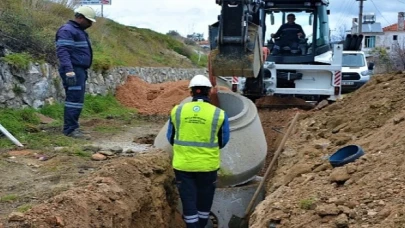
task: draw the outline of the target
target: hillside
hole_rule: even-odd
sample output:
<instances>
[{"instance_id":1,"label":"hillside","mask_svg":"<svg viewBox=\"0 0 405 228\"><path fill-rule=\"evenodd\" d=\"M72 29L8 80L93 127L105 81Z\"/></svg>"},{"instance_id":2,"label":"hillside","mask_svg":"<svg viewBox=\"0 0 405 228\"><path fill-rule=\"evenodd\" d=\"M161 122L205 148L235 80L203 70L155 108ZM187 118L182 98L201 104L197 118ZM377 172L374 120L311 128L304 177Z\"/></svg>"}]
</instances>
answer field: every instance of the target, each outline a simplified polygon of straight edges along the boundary
<instances>
[{"instance_id":1,"label":"hillside","mask_svg":"<svg viewBox=\"0 0 405 228\"><path fill-rule=\"evenodd\" d=\"M198 63L198 55L194 50L199 48L196 46L187 45L179 39L152 31L152 30L126 26L120 24L112 20L99 17L90 29L87 30L90 35L94 51L94 60L93 69L98 70L105 70L115 66L125 66L182 67L186 68L197 67L205 67L206 63L206 56L203 56ZM44 0L0 0L0 44L15 53L27 53L30 55L21 55L20 58L34 60L38 62L45 61L55 64L56 62L54 38L58 28L68 20L74 18L73 9L61 0L57 3Z\"/></svg>"}]
</instances>

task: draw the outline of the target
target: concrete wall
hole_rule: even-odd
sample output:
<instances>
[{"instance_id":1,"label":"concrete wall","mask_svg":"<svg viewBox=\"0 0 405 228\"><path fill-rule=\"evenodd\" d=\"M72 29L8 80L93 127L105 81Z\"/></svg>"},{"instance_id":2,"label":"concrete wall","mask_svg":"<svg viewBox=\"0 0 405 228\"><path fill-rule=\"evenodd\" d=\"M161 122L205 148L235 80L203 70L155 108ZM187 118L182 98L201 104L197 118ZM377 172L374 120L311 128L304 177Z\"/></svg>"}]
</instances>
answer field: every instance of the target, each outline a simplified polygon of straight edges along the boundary
<instances>
[{"instance_id":1,"label":"concrete wall","mask_svg":"<svg viewBox=\"0 0 405 228\"><path fill-rule=\"evenodd\" d=\"M56 101L63 101L65 94L57 69L47 64L32 64L27 71L17 70L5 63L0 61L0 108L12 108L31 107L38 108L47 103L52 103ZM168 81L176 81L182 79L189 79L196 74L206 74L206 69L202 68L198 69L159 68L142 67L133 67L129 68L115 68L106 73L102 74L90 71L86 89L87 93L105 95L109 92L115 93L117 87L124 84L129 75L135 75L140 77L150 83L158 83Z\"/></svg>"}]
</instances>

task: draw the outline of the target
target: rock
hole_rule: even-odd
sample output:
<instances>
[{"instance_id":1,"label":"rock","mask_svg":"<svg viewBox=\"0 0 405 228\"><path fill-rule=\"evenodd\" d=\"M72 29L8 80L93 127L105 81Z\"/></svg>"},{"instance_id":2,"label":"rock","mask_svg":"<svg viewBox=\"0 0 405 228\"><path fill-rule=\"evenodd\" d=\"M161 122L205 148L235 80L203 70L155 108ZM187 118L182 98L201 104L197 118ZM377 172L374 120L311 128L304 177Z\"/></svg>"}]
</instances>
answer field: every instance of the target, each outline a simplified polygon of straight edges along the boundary
<instances>
[{"instance_id":1,"label":"rock","mask_svg":"<svg viewBox=\"0 0 405 228\"><path fill-rule=\"evenodd\" d=\"M333 170L329 177L331 182L343 182L349 179L350 179L350 175L347 172L346 168L345 167L341 167Z\"/></svg>"},{"instance_id":2,"label":"rock","mask_svg":"<svg viewBox=\"0 0 405 228\"><path fill-rule=\"evenodd\" d=\"M368 212L367 210L367 215L371 217L373 217L379 213L373 210L369 210Z\"/></svg>"},{"instance_id":3,"label":"rock","mask_svg":"<svg viewBox=\"0 0 405 228\"><path fill-rule=\"evenodd\" d=\"M326 100L321 100L323 101L319 102L315 108L316 110L320 110L329 105L329 102Z\"/></svg>"},{"instance_id":4,"label":"rock","mask_svg":"<svg viewBox=\"0 0 405 228\"><path fill-rule=\"evenodd\" d=\"M91 145L85 145L81 148L85 151L89 151L96 152L102 149L100 148L102 147Z\"/></svg>"},{"instance_id":5,"label":"rock","mask_svg":"<svg viewBox=\"0 0 405 228\"><path fill-rule=\"evenodd\" d=\"M20 212L12 212L8 217L8 221L10 222L19 221L23 221L24 219L24 214Z\"/></svg>"},{"instance_id":6,"label":"rock","mask_svg":"<svg viewBox=\"0 0 405 228\"><path fill-rule=\"evenodd\" d=\"M393 120L393 124L396 125L400 123L405 120L405 117L402 117L398 118L394 118Z\"/></svg>"},{"instance_id":7,"label":"rock","mask_svg":"<svg viewBox=\"0 0 405 228\"><path fill-rule=\"evenodd\" d=\"M333 168L331 164L328 162L326 163L324 163L314 169L313 172L316 172L314 173L324 171L330 169L332 169Z\"/></svg>"},{"instance_id":8,"label":"rock","mask_svg":"<svg viewBox=\"0 0 405 228\"><path fill-rule=\"evenodd\" d=\"M296 164L290 169L288 174L284 177L284 181L283 184L286 185L290 183L294 178L302 174L308 173L312 171L312 165L308 164Z\"/></svg>"},{"instance_id":9,"label":"rock","mask_svg":"<svg viewBox=\"0 0 405 228\"><path fill-rule=\"evenodd\" d=\"M383 220L387 218L391 213L391 208L389 207L385 207L380 211L378 212L377 217L378 219Z\"/></svg>"},{"instance_id":10,"label":"rock","mask_svg":"<svg viewBox=\"0 0 405 228\"><path fill-rule=\"evenodd\" d=\"M357 170L357 165L352 163L350 163L345 166L346 168L346 170L348 174L352 174L356 172Z\"/></svg>"},{"instance_id":11,"label":"rock","mask_svg":"<svg viewBox=\"0 0 405 228\"><path fill-rule=\"evenodd\" d=\"M109 150L113 151L111 152L118 153L122 153L123 152L123 148L118 146L115 146Z\"/></svg>"},{"instance_id":12,"label":"rock","mask_svg":"<svg viewBox=\"0 0 405 228\"><path fill-rule=\"evenodd\" d=\"M348 218L346 214L341 214L337 217L336 218L334 222L336 226L336 227L340 228L344 228L349 227L349 222Z\"/></svg>"},{"instance_id":13,"label":"rock","mask_svg":"<svg viewBox=\"0 0 405 228\"><path fill-rule=\"evenodd\" d=\"M105 160L108 158L106 156L102 154L97 153L92 155L92 160L99 161Z\"/></svg>"},{"instance_id":14,"label":"rock","mask_svg":"<svg viewBox=\"0 0 405 228\"><path fill-rule=\"evenodd\" d=\"M108 156L112 156L116 154L110 151L100 151L97 153Z\"/></svg>"},{"instance_id":15,"label":"rock","mask_svg":"<svg viewBox=\"0 0 405 228\"><path fill-rule=\"evenodd\" d=\"M339 210L335 204L320 204L322 205L317 205L315 209L316 213L321 216L332 215L337 215L339 214Z\"/></svg>"},{"instance_id":16,"label":"rock","mask_svg":"<svg viewBox=\"0 0 405 228\"><path fill-rule=\"evenodd\" d=\"M63 220L60 216L55 216L56 220L56 225L61 226L61 227L65 226L65 224Z\"/></svg>"},{"instance_id":17,"label":"rock","mask_svg":"<svg viewBox=\"0 0 405 228\"><path fill-rule=\"evenodd\" d=\"M345 128L348 124L349 123L345 123L341 124L333 129L332 132L334 134L338 133L341 129Z\"/></svg>"},{"instance_id":18,"label":"rock","mask_svg":"<svg viewBox=\"0 0 405 228\"><path fill-rule=\"evenodd\" d=\"M318 139L320 140L316 140L313 142L315 149L321 149L321 150L325 149L330 145L330 141L325 139Z\"/></svg>"}]
</instances>

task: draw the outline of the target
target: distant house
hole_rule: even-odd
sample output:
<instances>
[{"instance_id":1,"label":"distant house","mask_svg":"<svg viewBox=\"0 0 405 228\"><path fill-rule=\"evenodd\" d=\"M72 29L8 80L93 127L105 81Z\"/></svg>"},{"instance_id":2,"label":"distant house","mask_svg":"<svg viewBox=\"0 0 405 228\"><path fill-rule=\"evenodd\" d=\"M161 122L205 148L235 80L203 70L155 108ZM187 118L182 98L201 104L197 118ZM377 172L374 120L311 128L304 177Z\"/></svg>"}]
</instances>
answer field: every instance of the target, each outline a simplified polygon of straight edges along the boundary
<instances>
[{"instance_id":1,"label":"distant house","mask_svg":"<svg viewBox=\"0 0 405 228\"><path fill-rule=\"evenodd\" d=\"M383 28L384 35L382 39L382 45L386 47L388 49L394 49L394 45L400 45L402 48L405 44L405 24L404 17L405 13L403 12L399 12L398 15L398 21L397 23Z\"/></svg>"},{"instance_id":2,"label":"distant house","mask_svg":"<svg viewBox=\"0 0 405 228\"><path fill-rule=\"evenodd\" d=\"M382 28L381 23L376 21L376 17L374 13L363 14L362 29L362 33L364 37L363 40L362 45L362 49L366 54L366 55L377 46L381 46L383 42L384 33ZM358 32L358 20L357 18L353 18L352 23L351 33L353 34L357 34Z\"/></svg>"},{"instance_id":3,"label":"distant house","mask_svg":"<svg viewBox=\"0 0 405 228\"><path fill-rule=\"evenodd\" d=\"M405 27L404 12L398 12L398 20L396 24L393 24L383 28L381 27L381 23L376 22L375 14L371 13L369 14L365 14L363 18L362 29L362 33L364 36L362 50L367 54L376 47L384 47L391 52L391 51L395 49L395 45L400 45L402 48L405 44ZM357 18L353 18L352 25L351 34L357 34L358 28L358 22Z\"/></svg>"}]
</instances>

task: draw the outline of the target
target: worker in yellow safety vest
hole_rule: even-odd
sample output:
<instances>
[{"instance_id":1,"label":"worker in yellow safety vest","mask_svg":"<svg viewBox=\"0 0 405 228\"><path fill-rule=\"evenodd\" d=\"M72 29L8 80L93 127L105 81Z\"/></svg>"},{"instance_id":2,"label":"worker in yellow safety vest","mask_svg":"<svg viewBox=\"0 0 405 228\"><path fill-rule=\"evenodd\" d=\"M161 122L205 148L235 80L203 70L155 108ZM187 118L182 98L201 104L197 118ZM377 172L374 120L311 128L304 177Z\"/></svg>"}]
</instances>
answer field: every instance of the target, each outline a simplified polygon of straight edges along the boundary
<instances>
[{"instance_id":1,"label":"worker in yellow safety vest","mask_svg":"<svg viewBox=\"0 0 405 228\"><path fill-rule=\"evenodd\" d=\"M204 228L208 222L216 187L217 177L217 172L220 167L220 149L226 146L229 140L230 132L228 118L226 114L222 109L210 104L209 96L212 85L208 78L202 75L196 75L191 80L189 86L191 90L192 102L181 104L174 107L171 112L167 134L167 138L173 147L173 159L172 163L176 179L176 183L182 203L183 211L183 218L188 228Z\"/></svg>"}]
</instances>

